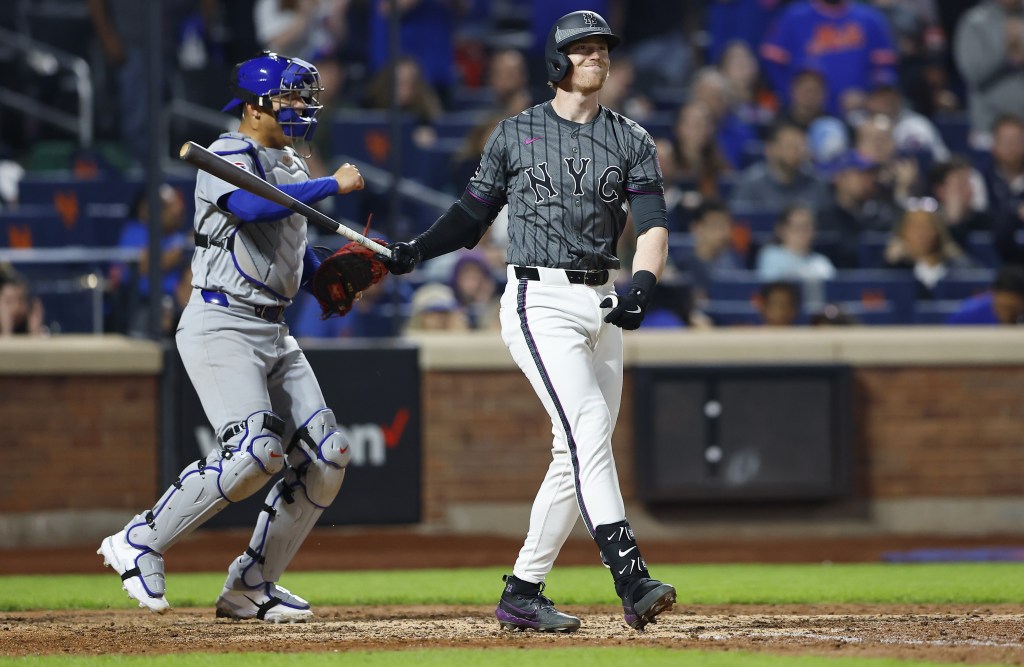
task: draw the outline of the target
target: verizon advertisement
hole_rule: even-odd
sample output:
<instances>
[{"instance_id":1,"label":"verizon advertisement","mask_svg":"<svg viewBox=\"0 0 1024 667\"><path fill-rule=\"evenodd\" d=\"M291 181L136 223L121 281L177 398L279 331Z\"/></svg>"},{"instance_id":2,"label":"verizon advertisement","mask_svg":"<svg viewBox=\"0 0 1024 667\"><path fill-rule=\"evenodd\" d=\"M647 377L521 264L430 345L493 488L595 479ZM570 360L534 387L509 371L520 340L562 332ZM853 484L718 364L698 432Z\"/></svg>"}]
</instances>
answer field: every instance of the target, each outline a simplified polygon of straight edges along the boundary
<instances>
[{"instance_id":1,"label":"verizon advertisement","mask_svg":"<svg viewBox=\"0 0 1024 667\"><path fill-rule=\"evenodd\" d=\"M421 480L420 379L417 348L397 341L352 343L345 341L303 341L303 349L318 379L328 407L332 409L350 445L351 458L340 494L318 521L319 526L418 523L421 517ZM171 348L165 352L165 390L161 471L161 493L186 465L217 450L216 438L175 349ZM227 507L204 525L215 527L252 527L272 484L266 486L247 500Z\"/></svg>"}]
</instances>

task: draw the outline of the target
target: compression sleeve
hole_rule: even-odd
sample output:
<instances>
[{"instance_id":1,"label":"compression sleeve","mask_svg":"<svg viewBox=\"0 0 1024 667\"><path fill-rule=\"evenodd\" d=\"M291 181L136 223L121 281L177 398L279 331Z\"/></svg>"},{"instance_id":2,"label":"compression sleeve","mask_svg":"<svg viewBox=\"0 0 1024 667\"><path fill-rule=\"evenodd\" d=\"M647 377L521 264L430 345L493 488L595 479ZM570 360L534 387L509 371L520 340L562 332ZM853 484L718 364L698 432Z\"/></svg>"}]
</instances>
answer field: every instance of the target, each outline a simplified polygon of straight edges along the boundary
<instances>
[{"instance_id":1,"label":"compression sleeve","mask_svg":"<svg viewBox=\"0 0 1024 667\"><path fill-rule=\"evenodd\" d=\"M217 202L219 207L233 214L245 222L267 222L281 219L293 213L293 211L245 190L238 189L232 191ZM307 204L312 204L338 192L338 186L334 177L322 177L296 183L283 184L276 187L294 198Z\"/></svg>"},{"instance_id":2,"label":"compression sleeve","mask_svg":"<svg viewBox=\"0 0 1024 667\"><path fill-rule=\"evenodd\" d=\"M307 245L303 259L303 265L300 280L300 287L311 294L314 294L312 287L312 278L321 263L312 246Z\"/></svg>"},{"instance_id":3,"label":"compression sleeve","mask_svg":"<svg viewBox=\"0 0 1024 667\"><path fill-rule=\"evenodd\" d=\"M667 227L667 213L665 200L663 194L632 194L629 199L636 234L639 235L654 227Z\"/></svg>"},{"instance_id":4,"label":"compression sleeve","mask_svg":"<svg viewBox=\"0 0 1024 667\"><path fill-rule=\"evenodd\" d=\"M491 206L472 196L467 191L427 230L414 239L413 243L419 251L420 262L455 251L461 247L470 248L475 246L498 214L500 207Z\"/></svg>"}]
</instances>

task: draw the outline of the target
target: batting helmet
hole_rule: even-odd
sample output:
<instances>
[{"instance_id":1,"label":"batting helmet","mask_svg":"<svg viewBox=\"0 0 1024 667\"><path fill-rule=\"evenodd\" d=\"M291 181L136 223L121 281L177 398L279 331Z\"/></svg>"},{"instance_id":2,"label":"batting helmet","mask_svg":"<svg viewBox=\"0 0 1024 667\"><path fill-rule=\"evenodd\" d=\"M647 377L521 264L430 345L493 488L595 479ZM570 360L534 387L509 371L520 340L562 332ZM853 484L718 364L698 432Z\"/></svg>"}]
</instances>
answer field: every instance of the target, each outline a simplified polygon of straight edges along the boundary
<instances>
[{"instance_id":1,"label":"batting helmet","mask_svg":"<svg viewBox=\"0 0 1024 667\"><path fill-rule=\"evenodd\" d=\"M559 18L549 31L545 49L545 59L549 81L556 83L562 80L568 73L570 62L563 49L571 43L593 35L605 37L610 51L620 43L620 38L612 33L610 27L603 17L593 11L576 11Z\"/></svg>"},{"instance_id":2,"label":"batting helmet","mask_svg":"<svg viewBox=\"0 0 1024 667\"><path fill-rule=\"evenodd\" d=\"M245 102L264 108L272 109L272 98L298 91L305 103L305 108L301 110L286 106L277 111L277 121L287 136L309 140L317 127L317 117L322 107L319 96L323 91L318 71L311 63L297 58L287 58L271 52L265 52L258 57L236 64L231 74L229 89L234 98L221 111L227 111Z\"/></svg>"}]
</instances>

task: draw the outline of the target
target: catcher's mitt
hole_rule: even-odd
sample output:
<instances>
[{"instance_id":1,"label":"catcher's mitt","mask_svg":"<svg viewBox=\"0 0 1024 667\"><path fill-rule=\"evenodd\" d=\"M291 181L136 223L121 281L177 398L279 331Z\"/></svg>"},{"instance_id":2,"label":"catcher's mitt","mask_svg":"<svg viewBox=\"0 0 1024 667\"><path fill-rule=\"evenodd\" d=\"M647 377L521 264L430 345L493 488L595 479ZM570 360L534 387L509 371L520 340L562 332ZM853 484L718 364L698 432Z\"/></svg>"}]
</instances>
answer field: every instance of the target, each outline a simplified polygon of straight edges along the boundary
<instances>
[{"instance_id":1,"label":"catcher's mitt","mask_svg":"<svg viewBox=\"0 0 1024 667\"><path fill-rule=\"evenodd\" d=\"M349 242L323 261L315 272L311 282L311 288L321 307L321 319L327 319L333 316L345 316L351 309L354 301L362 291L379 282L388 272L383 259L371 250L355 242ZM388 246L383 239L372 239L381 245Z\"/></svg>"}]
</instances>

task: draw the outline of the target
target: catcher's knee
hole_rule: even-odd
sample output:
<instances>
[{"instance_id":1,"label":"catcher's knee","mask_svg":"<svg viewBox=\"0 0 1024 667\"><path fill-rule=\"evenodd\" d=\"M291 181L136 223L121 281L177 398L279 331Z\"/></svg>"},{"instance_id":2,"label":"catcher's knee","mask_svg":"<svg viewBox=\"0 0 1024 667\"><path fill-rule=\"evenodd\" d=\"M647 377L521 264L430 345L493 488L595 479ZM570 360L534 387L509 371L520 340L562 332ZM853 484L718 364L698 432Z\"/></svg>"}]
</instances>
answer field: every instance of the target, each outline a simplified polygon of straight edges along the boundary
<instances>
[{"instance_id":1,"label":"catcher's knee","mask_svg":"<svg viewBox=\"0 0 1024 667\"><path fill-rule=\"evenodd\" d=\"M281 439L284 429L284 420L270 411L258 411L242 421L228 426L221 433L222 448L220 454L222 463L219 484L222 495L229 501L236 502L246 498L263 486L269 478L281 471L284 465L285 455Z\"/></svg>"},{"instance_id":2,"label":"catcher's knee","mask_svg":"<svg viewBox=\"0 0 1024 667\"><path fill-rule=\"evenodd\" d=\"M337 426L333 412L327 408L323 408L310 417L295 433L289 445L287 457L289 465L297 472L309 500L316 505L326 507L331 503L339 490L351 455L348 441Z\"/></svg>"}]
</instances>

